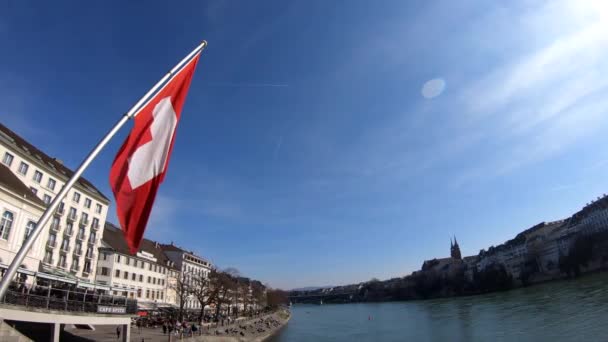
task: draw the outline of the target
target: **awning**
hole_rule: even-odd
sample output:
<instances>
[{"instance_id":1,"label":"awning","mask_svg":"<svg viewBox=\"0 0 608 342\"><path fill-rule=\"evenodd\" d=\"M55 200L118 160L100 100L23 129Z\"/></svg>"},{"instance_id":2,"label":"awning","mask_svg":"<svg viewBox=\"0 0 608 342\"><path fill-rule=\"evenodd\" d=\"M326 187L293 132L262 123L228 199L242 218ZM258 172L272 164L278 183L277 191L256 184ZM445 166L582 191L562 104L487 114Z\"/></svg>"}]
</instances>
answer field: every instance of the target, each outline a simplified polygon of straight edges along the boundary
<instances>
[{"instance_id":1,"label":"awning","mask_svg":"<svg viewBox=\"0 0 608 342\"><path fill-rule=\"evenodd\" d=\"M78 283L75 280L66 278L59 275L55 275L43 272L37 272L35 277L51 280L53 280L66 283L74 284Z\"/></svg>"},{"instance_id":2,"label":"awning","mask_svg":"<svg viewBox=\"0 0 608 342\"><path fill-rule=\"evenodd\" d=\"M28 275L33 275L36 273L34 272L26 269L19 267L21 268L18 268L17 272L20 273ZM0 268L5 269L6 269L10 266L3 263L0 263Z\"/></svg>"},{"instance_id":3,"label":"awning","mask_svg":"<svg viewBox=\"0 0 608 342\"><path fill-rule=\"evenodd\" d=\"M79 281L77 284L77 287L79 287L96 290L102 290L109 291L110 289L110 287L108 286L97 284L90 283L88 282Z\"/></svg>"}]
</instances>

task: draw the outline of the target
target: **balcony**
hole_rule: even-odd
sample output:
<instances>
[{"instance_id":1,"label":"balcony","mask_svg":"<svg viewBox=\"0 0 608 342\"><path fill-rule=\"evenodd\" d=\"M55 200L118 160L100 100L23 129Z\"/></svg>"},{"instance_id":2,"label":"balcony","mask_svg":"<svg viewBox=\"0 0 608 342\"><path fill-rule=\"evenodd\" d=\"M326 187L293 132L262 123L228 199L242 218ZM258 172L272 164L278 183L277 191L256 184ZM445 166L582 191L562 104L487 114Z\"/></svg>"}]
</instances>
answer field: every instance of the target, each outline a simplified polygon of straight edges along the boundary
<instances>
[{"instance_id":1,"label":"balcony","mask_svg":"<svg viewBox=\"0 0 608 342\"><path fill-rule=\"evenodd\" d=\"M97 240L98 239L93 239L89 238L88 240L88 244L95 245Z\"/></svg>"},{"instance_id":2,"label":"balcony","mask_svg":"<svg viewBox=\"0 0 608 342\"><path fill-rule=\"evenodd\" d=\"M56 241L52 240L48 240L46 245L48 248L52 248L56 247Z\"/></svg>"},{"instance_id":3,"label":"balcony","mask_svg":"<svg viewBox=\"0 0 608 342\"><path fill-rule=\"evenodd\" d=\"M83 270L83 275L89 275L91 273L91 269L90 268L86 268L84 269Z\"/></svg>"},{"instance_id":4,"label":"balcony","mask_svg":"<svg viewBox=\"0 0 608 342\"><path fill-rule=\"evenodd\" d=\"M99 230L100 225L99 222L93 222L92 226L90 227L95 231Z\"/></svg>"},{"instance_id":5,"label":"balcony","mask_svg":"<svg viewBox=\"0 0 608 342\"><path fill-rule=\"evenodd\" d=\"M74 231L73 229L67 229L64 231L64 235L68 237L71 237L73 235Z\"/></svg>"},{"instance_id":6,"label":"balcony","mask_svg":"<svg viewBox=\"0 0 608 342\"><path fill-rule=\"evenodd\" d=\"M84 241L85 237L84 234L78 234L76 238L76 239L80 241Z\"/></svg>"},{"instance_id":7,"label":"balcony","mask_svg":"<svg viewBox=\"0 0 608 342\"><path fill-rule=\"evenodd\" d=\"M76 274L79 270L79 266L77 264L73 264L70 269L70 272L75 272Z\"/></svg>"},{"instance_id":8,"label":"balcony","mask_svg":"<svg viewBox=\"0 0 608 342\"><path fill-rule=\"evenodd\" d=\"M79 256L83 255L82 254L82 250L81 249L78 249L74 250L74 255Z\"/></svg>"},{"instance_id":9,"label":"balcony","mask_svg":"<svg viewBox=\"0 0 608 342\"><path fill-rule=\"evenodd\" d=\"M56 209L54 213L55 215L60 217L65 213L65 209L60 207Z\"/></svg>"},{"instance_id":10,"label":"balcony","mask_svg":"<svg viewBox=\"0 0 608 342\"><path fill-rule=\"evenodd\" d=\"M82 216L79 222L80 226L87 226L90 222L91 221L87 218L83 217Z\"/></svg>"},{"instance_id":11,"label":"balcony","mask_svg":"<svg viewBox=\"0 0 608 342\"><path fill-rule=\"evenodd\" d=\"M54 263L54 259L50 258L45 258L43 261L44 264L51 265L51 267Z\"/></svg>"},{"instance_id":12,"label":"balcony","mask_svg":"<svg viewBox=\"0 0 608 342\"><path fill-rule=\"evenodd\" d=\"M65 262L58 264L58 267L63 269L67 269L67 262L63 261Z\"/></svg>"},{"instance_id":13,"label":"balcony","mask_svg":"<svg viewBox=\"0 0 608 342\"><path fill-rule=\"evenodd\" d=\"M90 253L86 253L85 258L88 259L94 259L95 257L95 253L91 252Z\"/></svg>"},{"instance_id":14,"label":"balcony","mask_svg":"<svg viewBox=\"0 0 608 342\"><path fill-rule=\"evenodd\" d=\"M68 246L61 246L60 251L60 252L65 254L69 253L70 249L70 248L69 244Z\"/></svg>"},{"instance_id":15,"label":"balcony","mask_svg":"<svg viewBox=\"0 0 608 342\"><path fill-rule=\"evenodd\" d=\"M55 231L55 232L59 231L61 227L60 224L51 224L51 231Z\"/></svg>"},{"instance_id":16,"label":"balcony","mask_svg":"<svg viewBox=\"0 0 608 342\"><path fill-rule=\"evenodd\" d=\"M74 215L68 215L67 218L68 221L75 222L77 220L78 216L77 214L72 214Z\"/></svg>"}]
</instances>

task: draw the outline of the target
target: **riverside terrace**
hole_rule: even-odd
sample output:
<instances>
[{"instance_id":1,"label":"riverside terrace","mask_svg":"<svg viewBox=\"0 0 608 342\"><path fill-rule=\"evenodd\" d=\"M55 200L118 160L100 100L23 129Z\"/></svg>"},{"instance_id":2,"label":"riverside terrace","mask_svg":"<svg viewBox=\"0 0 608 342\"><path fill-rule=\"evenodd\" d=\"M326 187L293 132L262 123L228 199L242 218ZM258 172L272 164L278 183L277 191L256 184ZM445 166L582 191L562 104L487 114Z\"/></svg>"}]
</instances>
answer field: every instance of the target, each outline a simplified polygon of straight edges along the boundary
<instances>
[{"instance_id":1,"label":"riverside terrace","mask_svg":"<svg viewBox=\"0 0 608 342\"><path fill-rule=\"evenodd\" d=\"M66 324L81 325L102 325L121 326L123 341L128 341L130 336L130 327L131 317L137 313L137 301L123 296L105 295L103 290L91 288L79 288L71 284L40 280L34 285L28 286L24 283L14 282L5 296L0 302L0 318L12 326L22 326L21 332L27 335L31 326L38 324L46 325L47 336L30 336L34 340L41 339L59 341L61 333Z\"/></svg>"}]
</instances>

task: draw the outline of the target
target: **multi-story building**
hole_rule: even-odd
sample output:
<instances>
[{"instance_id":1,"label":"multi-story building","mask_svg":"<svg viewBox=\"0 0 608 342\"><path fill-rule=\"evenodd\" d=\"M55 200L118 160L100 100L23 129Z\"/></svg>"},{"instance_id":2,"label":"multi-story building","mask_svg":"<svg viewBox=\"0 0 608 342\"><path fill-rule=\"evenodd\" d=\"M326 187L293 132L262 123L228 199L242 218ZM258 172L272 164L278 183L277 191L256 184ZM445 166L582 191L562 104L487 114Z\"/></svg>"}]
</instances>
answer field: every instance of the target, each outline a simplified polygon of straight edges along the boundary
<instances>
[{"instance_id":1,"label":"multi-story building","mask_svg":"<svg viewBox=\"0 0 608 342\"><path fill-rule=\"evenodd\" d=\"M114 295L121 295L136 298L141 309L151 308L165 304L176 304L174 299L167 295L169 284L168 279L169 275L177 271L174 267L173 262L166 256L158 243L147 239L142 240L139 251L135 255L131 255L121 229L106 222L102 240L102 245L99 249L99 259L97 267L96 279L97 283L125 289L121 291L114 291Z\"/></svg>"},{"instance_id":2,"label":"multi-story building","mask_svg":"<svg viewBox=\"0 0 608 342\"><path fill-rule=\"evenodd\" d=\"M44 269L60 269L70 273L75 276L89 280L94 279L97 259L96 251L99 246L108 209L109 201L96 187L84 178L80 178L64 199L42 234L44 246L39 249L44 249L42 263L39 268ZM46 205L50 203L73 174L72 170L63 165L61 160L49 156L0 123L0 162L13 172L22 183Z\"/></svg>"},{"instance_id":3,"label":"multi-story building","mask_svg":"<svg viewBox=\"0 0 608 342\"><path fill-rule=\"evenodd\" d=\"M0 265L4 271L26 239L32 231L46 207L44 203L38 197L34 195L26 185L4 165L0 164ZM20 272L28 283L31 281L25 272L29 273L37 271L40 263L44 256L44 246L48 237L48 232L43 232L40 237L32 247L21 265Z\"/></svg>"},{"instance_id":4,"label":"multi-story building","mask_svg":"<svg viewBox=\"0 0 608 342\"><path fill-rule=\"evenodd\" d=\"M195 254L194 252L185 250L172 244L167 245L161 245L161 247L168 258L174 262L176 269L180 271L179 277L191 285L193 284L196 277L208 277L213 267L211 263L203 258ZM195 298L189 295L184 306L187 309L200 309L200 302ZM171 281L178 281L176 279Z\"/></svg>"}]
</instances>

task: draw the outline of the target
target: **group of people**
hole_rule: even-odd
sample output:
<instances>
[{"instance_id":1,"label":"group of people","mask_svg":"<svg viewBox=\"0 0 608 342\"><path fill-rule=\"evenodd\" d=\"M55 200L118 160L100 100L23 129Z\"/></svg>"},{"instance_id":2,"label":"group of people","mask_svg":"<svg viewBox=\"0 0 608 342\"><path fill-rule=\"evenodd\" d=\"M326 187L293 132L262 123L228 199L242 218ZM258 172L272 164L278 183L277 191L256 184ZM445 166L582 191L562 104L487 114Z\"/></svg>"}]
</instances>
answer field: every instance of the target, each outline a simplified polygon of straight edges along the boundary
<instances>
[{"instance_id":1,"label":"group of people","mask_svg":"<svg viewBox=\"0 0 608 342\"><path fill-rule=\"evenodd\" d=\"M173 334L177 336L185 337L192 336L199 331L200 327L194 323L189 323L186 321L180 322L176 320L169 320L163 322L162 327L163 334Z\"/></svg>"}]
</instances>

